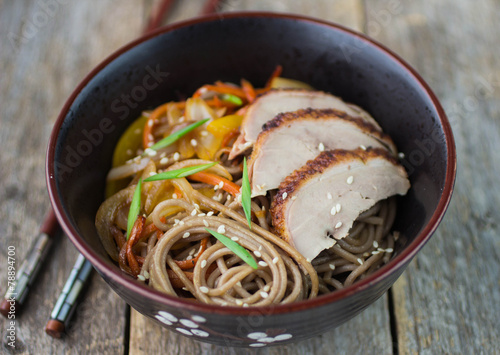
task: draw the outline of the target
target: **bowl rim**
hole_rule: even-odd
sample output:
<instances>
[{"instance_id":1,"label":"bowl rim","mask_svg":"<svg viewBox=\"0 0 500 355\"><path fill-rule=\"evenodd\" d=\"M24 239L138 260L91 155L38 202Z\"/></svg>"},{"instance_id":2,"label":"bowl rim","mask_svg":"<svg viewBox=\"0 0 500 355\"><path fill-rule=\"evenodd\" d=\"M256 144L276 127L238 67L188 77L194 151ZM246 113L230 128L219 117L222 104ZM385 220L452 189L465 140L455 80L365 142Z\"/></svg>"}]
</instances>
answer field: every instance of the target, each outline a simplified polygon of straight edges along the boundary
<instances>
[{"instance_id":1,"label":"bowl rim","mask_svg":"<svg viewBox=\"0 0 500 355\"><path fill-rule=\"evenodd\" d=\"M66 101L55 123L49 139L46 157L46 179L49 196L56 216L63 230L81 254L91 262L98 271L124 288L140 296L166 306L178 308L191 312L198 312L208 314L250 316L258 312L269 315L297 312L318 307L341 300L364 290L388 277L403 267L410 261L432 236L442 219L451 199L456 176L456 153L454 140L450 124L440 103L430 87L410 65L387 47L363 34L338 24L316 18L294 14L257 11L242 11L201 16L162 27L139 37L118 49L106 58L84 77ZM62 203L58 195L55 174L55 155L57 139L63 122L71 106L76 98L92 79L116 58L140 44L162 34L198 24L238 18L273 18L321 25L354 37L382 53L402 68L429 98L442 126L447 150L447 162L445 182L438 204L428 223L412 242L380 269L364 279L358 281L346 288L325 295L288 304L244 308L231 306L221 306L199 303L168 295L156 290L129 277L116 268L111 268L108 261L104 261L79 235L64 212Z\"/></svg>"}]
</instances>

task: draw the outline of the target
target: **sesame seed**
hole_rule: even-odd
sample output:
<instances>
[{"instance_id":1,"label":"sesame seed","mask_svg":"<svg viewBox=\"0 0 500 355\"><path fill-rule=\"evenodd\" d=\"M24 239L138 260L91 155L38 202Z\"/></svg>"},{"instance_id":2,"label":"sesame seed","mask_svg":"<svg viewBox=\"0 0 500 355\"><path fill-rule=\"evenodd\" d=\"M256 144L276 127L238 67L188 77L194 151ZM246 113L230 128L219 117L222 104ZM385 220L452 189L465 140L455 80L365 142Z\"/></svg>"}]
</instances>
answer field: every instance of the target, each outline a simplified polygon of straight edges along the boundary
<instances>
[{"instance_id":1,"label":"sesame seed","mask_svg":"<svg viewBox=\"0 0 500 355\"><path fill-rule=\"evenodd\" d=\"M172 196L173 199L177 199L178 197L179 196L175 193L173 193Z\"/></svg>"},{"instance_id":2,"label":"sesame seed","mask_svg":"<svg viewBox=\"0 0 500 355\"><path fill-rule=\"evenodd\" d=\"M180 220L178 219L174 219L174 225L175 225L179 224Z\"/></svg>"},{"instance_id":3,"label":"sesame seed","mask_svg":"<svg viewBox=\"0 0 500 355\"><path fill-rule=\"evenodd\" d=\"M154 125L154 121L152 120L148 120L147 124L148 124L149 127L152 127Z\"/></svg>"},{"instance_id":4,"label":"sesame seed","mask_svg":"<svg viewBox=\"0 0 500 355\"><path fill-rule=\"evenodd\" d=\"M262 245L259 245L258 250L261 251L262 251Z\"/></svg>"},{"instance_id":5,"label":"sesame seed","mask_svg":"<svg viewBox=\"0 0 500 355\"><path fill-rule=\"evenodd\" d=\"M201 133L201 136L207 136L208 135L208 131L204 131L206 130L202 131L201 131L200 135Z\"/></svg>"},{"instance_id":6,"label":"sesame seed","mask_svg":"<svg viewBox=\"0 0 500 355\"><path fill-rule=\"evenodd\" d=\"M240 240L239 239L238 237L232 237L231 240L236 241Z\"/></svg>"},{"instance_id":7,"label":"sesame seed","mask_svg":"<svg viewBox=\"0 0 500 355\"><path fill-rule=\"evenodd\" d=\"M139 275L138 274L137 279L141 281L145 281L146 280L144 276L143 275Z\"/></svg>"},{"instance_id":8,"label":"sesame seed","mask_svg":"<svg viewBox=\"0 0 500 355\"><path fill-rule=\"evenodd\" d=\"M285 200L288 194L286 193L288 192L284 192L282 195L282 199Z\"/></svg>"},{"instance_id":9,"label":"sesame seed","mask_svg":"<svg viewBox=\"0 0 500 355\"><path fill-rule=\"evenodd\" d=\"M189 290L185 287L183 287L181 288L185 291L187 291Z\"/></svg>"},{"instance_id":10,"label":"sesame seed","mask_svg":"<svg viewBox=\"0 0 500 355\"><path fill-rule=\"evenodd\" d=\"M276 256L275 258L273 258L272 262L274 263L272 264L277 264L279 260L278 256L277 258Z\"/></svg>"},{"instance_id":11,"label":"sesame seed","mask_svg":"<svg viewBox=\"0 0 500 355\"><path fill-rule=\"evenodd\" d=\"M220 189L222 189L224 185L224 183L222 180L218 185Z\"/></svg>"},{"instance_id":12,"label":"sesame seed","mask_svg":"<svg viewBox=\"0 0 500 355\"><path fill-rule=\"evenodd\" d=\"M191 216L195 216L197 214L197 210L195 209L193 209L191 213Z\"/></svg>"},{"instance_id":13,"label":"sesame seed","mask_svg":"<svg viewBox=\"0 0 500 355\"><path fill-rule=\"evenodd\" d=\"M244 303L243 306L244 307L249 307L248 303Z\"/></svg>"},{"instance_id":14,"label":"sesame seed","mask_svg":"<svg viewBox=\"0 0 500 355\"><path fill-rule=\"evenodd\" d=\"M376 250L374 251L372 251L372 255L375 255L380 253L380 251Z\"/></svg>"},{"instance_id":15,"label":"sesame seed","mask_svg":"<svg viewBox=\"0 0 500 355\"><path fill-rule=\"evenodd\" d=\"M158 174L157 173L153 171L149 173L149 176L153 176Z\"/></svg>"},{"instance_id":16,"label":"sesame seed","mask_svg":"<svg viewBox=\"0 0 500 355\"><path fill-rule=\"evenodd\" d=\"M405 158L405 154L403 152L399 152L398 155L398 156L400 159L404 159Z\"/></svg>"},{"instance_id":17,"label":"sesame seed","mask_svg":"<svg viewBox=\"0 0 500 355\"><path fill-rule=\"evenodd\" d=\"M204 213L200 213L199 212L198 217L202 217L207 215Z\"/></svg>"},{"instance_id":18,"label":"sesame seed","mask_svg":"<svg viewBox=\"0 0 500 355\"><path fill-rule=\"evenodd\" d=\"M327 194L327 198L330 200L333 198L331 193L329 191Z\"/></svg>"},{"instance_id":19,"label":"sesame seed","mask_svg":"<svg viewBox=\"0 0 500 355\"><path fill-rule=\"evenodd\" d=\"M208 223L204 218L203 223L207 228L209 225Z\"/></svg>"},{"instance_id":20,"label":"sesame seed","mask_svg":"<svg viewBox=\"0 0 500 355\"><path fill-rule=\"evenodd\" d=\"M266 285L263 287L263 291L268 292L270 289L270 285Z\"/></svg>"},{"instance_id":21,"label":"sesame seed","mask_svg":"<svg viewBox=\"0 0 500 355\"><path fill-rule=\"evenodd\" d=\"M207 261L206 260L202 260L201 263L201 268L203 268L207 265Z\"/></svg>"},{"instance_id":22,"label":"sesame seed","mask_svg":"<svg viewBox=\"0 0 500 355\"><path fill-rule=\"evenodd\" d=\"M215 195L211 198L214 200L220 202L220 201L222 197L222 195Z\"/></svg>"},{"instance_id":23,"label":"sesame seed","mask_svg":"<svg viewBox=\"0 0 500 355\"><path fill-rule=\"evenodd\" d=\"M262 255L259 251L255 251L253 252L256 257L261 257Z\"/></svg>"},{"instance_id":24,"label":"sesame seed","mask_svg":"<svg viewBox=\"0 0 500 355\"><path fill-rule=\"evenodd\" d=\"M168 164L169 159L167 157L163 157L162 159L161 157L160 164L164 165L167 164Z\"/></svg>"},{"instance_id":25,"label":"sesame seed","mask_svg":"<svg viewBox=\"0 0 500 355\"><path fill-rule=\"evenodd\" d=\"M180 159L180 153L176 152L175 152L173 156L173 158L176 162L177 161Z\"/></svg>"},{"instance_id":26,"label":"sesame seed","mask_svg":"<svg viewBox=\"0 0 500 355\"><path fill-rule=\"evenodd\" d=\"M189 232L185 232L183 235L183 239L187 238L191 235L190 234Z\"/></svg>"},{"instance_id":27,"label":"sesame seed","mask_svg":"<svg viewBox=\"0 0 500 355\"><path fill-rule=\"evenodd\" d=\"M363 255L365 257L369 257L370 255L370 253L366 252L364 252Z\"/></svg>"},{"instance_id":28,"label":"sesame seed","mask_svg":"<svg viewBox=\"0 0 500 355\"><path fill-rule=\"evenodd\" d=\"M311 259L310 258L306 258L306 260L309 264L311 261Z\"/></svg>"},{"instance_id":29,"label":"sesame seed","mask_svg":"<svg viewBox=\"0 0 500 355\"><path fill-rule=\"evenodd\" d=\"M185 222L181 220L180 222L179 220L179 225L181 225L181 226L185 224Z\"/></svg>"},{"instance_id":30,"label":"sesame seed","mask_svg":"<svg viewBox=\"0 0 500 355\"><path fill-rule=\"evenodd\" d=\"M358 258L357 261L360 265L363 265L363 260L360 258Z\"/></svg>"},{"instance_id":31,"label":"sesame seed","mask_svg":"<svg viewBox=\"0 0 500 355\"><path fill-rule=\"evenodd\" d=\"M242 301L238 299L234 302L239 306L242 306L243 305L243 301Z\"/></svg>"},{"instance_id":32,"label":"sesame seed","mask_svg":"<svg viewBox=\"0 0 500 355\"><path fill-rule=\"evenodd\" d=\"M332 270L336 270L334 269L336 268L334 264L329 264L329 268Z\"/></svg>"},{"instance_id":33,"label":"sesame seed","mask_svg":"<svg viewBox=\"0 0 500 355\"><path fill-rule=\"evenodd\" d=\"M160 154L160 158L165 158L167 154L168 153L164 152Z\"/></svg>"},{"instance_id":34,"label":"sesame seed","mask_svg":"<svg viewBox=\"0 0 500 355\"><path fill-rule=\"evenodd\" d=\"M190 260L194 258L193 257L192 255L188 255L186 258L186 260ZM193 251L194 253L194 250Z\"/></svg>"},{"instance_id":35,"label":"sesame seed","mask_svg":"<svg viewBox=\"0 0 500 355\"><path fill-rule=\"evenodd\" d=\"M261 297L263 298L267 298L269 295L267 292L263 291L261 292L260 293Z\"/></svg>"},{"instance_id":36,"label":"sesame seed","mask_svg":"<svg viewBox=\"0 0 500 355\"><path fill-rule=\"evenodd\" d=\"M346 181L349 185L353 183L354 178L353 176L349 176Z\"/></svg>"},{"instance_id":37,"label":"sesame seed","mask_svg":"<svg viewBox=\"0 0 500 355\"><path fill-rule=\"evenodd\" d=\"M321 152L325 150L324 144L323 143L319 143L318 148L319 151Z\"/></svg>"},{"instance_id":38,"label":"sesame seed","mask_svg":"<svg viewBox=\"0 0 500 355\"><path fill-rule=\"evenodd\" d=\"M297 196L292 196L291 198L292 200L296 200L297 198Z\"/></svg>"},{"instance_id":39,"label":"sesame seed","mask_svg":"<svg viewBox=\"0 0 500 355\"><path fill-rule=\"evenodd\" d=\"M364 145L360 145L360 147L362 150L366 150L366 147Z\"/></svg>"},{"instance_id":40,"label":"sesame seed","mask_svg":"<svg viewBox=\"0 0 500 355\"><path fill-rule=\"evenodd\" d=\"M336 229L340 228L342 226L342 222L339 221L335 226Z\"/></svg>"},{"instance_id":41,"label":"sesame seed","mask_svg":"<svg viewBox=\"0 0 500 355\"><path fill-rule=\"evenodd\" d=\"M341 211L341 207L340 203L337 203L335 207L336 208L336 212L339 213Z\"/></svg>"},{"instance_id":42,"label":"sesame seed","mask_svg":"<svg viewBox=\"0 0 500 355\"><path fill-rule=\"evenodd\" d=\"M384 250L386 251L384 252L391 253L393 252L393 248L388 248Z\"/></svg>"},{"instance_id":43,"label":"sesame seed","mask_svg":"<svg viewBox=\"0 0 500 355\"><path fill-rule=\"evenodd\" d=\"M150 277L150 275L148 271L144 271L143 274L146 279L149 279Z\"/></svg>"},{"instance_id":44,"label":"sesame seed","mask_svg":"<svg viewBox=\"0 0 500 355\"><path fill-rule=\"evenodd\" d=\"M196 139L191 139L190 144L194 147L198 146L197 145L197 143Z\"/></svg>"},{"instance_id":45,"label":"sesame seed","mask_svg":"<svg viewBox=\"0 0 500 355\"><path fill-rule=\"evenodd\" d=\"M147 155L150 156L155 156L157 154L156 150L151 149L149 148L145 148L147 149L143 152Z\"/></svg>"},{"instance_id":46,"label":"sesame seed","mask_svg":"<svg viewBox=\"0 0 500 355\"><path fill-rule=\"evenodd\" d=\"M219 186L218 185L214 185L213 189L215 190L213 191L217 191L219 188Z\"/></svg>"},{"instance_id":47,"label":"sesame seed","mask_svg":"<svg viewBox=\"0 0 500 355\"><path fill-rule=\"evenodd\" d=\"M336 206L333 206L330 212L331 215L335 215L337 213L336 210Z\"/></svg>"},{"instance_id":48,"label":"sesame seed","mask_svg":"<svg viewBox=\"0 0 500 355\"><path fill-rule=\"evenodd\" d=\"M264 261L259 261L258 264L263 267L267 267L269 265Z\"/></svg>"},{"instance_id":49,"label":"sesame seed","mask_svg":"<svg viewBox=\"0 0 500 355\"><path fill-rule=\"evenodd\" d=\"M225 227L224 225L220 225L217 230L217 232L222 234L226 232Z\"/></svg>"},{"instance_id":50,"label":"sesame seed","mask_svg":"<svg viewBox=\"0 0 500 355\"><path fill-rule=\"evenodd\" d=\"M241 281L238 281L236 284L237 286L242 287L242 285Z\"/></svg>"},{"instance_id":51,"label":"sesame seed","mask_svg":"<svg viewBox=\"0 0 500 355\"><path fill-rule=\"evenodd\" d=\"M211 216L215 213L213 211L209 211L206 215L209 216Z\"/></svg>"},{"instance_id":52,"label":"sesame seed","mask_svg":"<svg viewBox=\"0 0 500 355\"><path fill-rule=\"evenodd\" d=\"M202 293L207 294L209 291L208 287L202 286L199 288Z\"/></svg>"},{"instance_id":53,"label":"sesame seed","mask_svg":"<svg viewBox=\"0 0 500 355\"><path fill-rule=\"evenodd\" d=\"M378 242L377 241L373 241L373 246L374 248L378 248L379 246Z\"/></svg>"}]
</instances>

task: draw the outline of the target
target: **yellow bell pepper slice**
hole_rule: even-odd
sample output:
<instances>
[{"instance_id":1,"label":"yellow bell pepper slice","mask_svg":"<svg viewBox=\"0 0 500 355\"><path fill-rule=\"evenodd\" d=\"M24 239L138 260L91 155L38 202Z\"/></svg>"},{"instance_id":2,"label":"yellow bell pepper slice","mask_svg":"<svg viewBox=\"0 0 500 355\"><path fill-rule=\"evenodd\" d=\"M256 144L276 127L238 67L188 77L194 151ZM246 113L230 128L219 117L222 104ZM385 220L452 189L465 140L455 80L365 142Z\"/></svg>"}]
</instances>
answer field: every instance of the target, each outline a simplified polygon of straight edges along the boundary
<instances>
[{"instance_id":1,"label":"yellow bell pepper slice","mask_svg":"<svg viewBox=\"0 0 500 355\"><path fill-rule=\"evenodd\" d=\"M243 116L239 115L228 115L215 120L211 122L207 125L207 131L220 138L224 137L226 135L230 132L234 130L239 128L243 120Z\"/></svg>"}]
</instances>

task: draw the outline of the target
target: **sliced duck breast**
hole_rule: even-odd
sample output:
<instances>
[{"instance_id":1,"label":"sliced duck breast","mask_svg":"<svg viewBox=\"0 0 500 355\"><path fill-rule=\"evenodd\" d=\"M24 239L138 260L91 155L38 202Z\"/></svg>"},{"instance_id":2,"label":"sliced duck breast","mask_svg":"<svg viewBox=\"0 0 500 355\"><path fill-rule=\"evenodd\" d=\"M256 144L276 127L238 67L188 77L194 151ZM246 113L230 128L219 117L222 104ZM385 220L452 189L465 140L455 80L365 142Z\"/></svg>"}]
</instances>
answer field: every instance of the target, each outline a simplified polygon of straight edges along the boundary
<instances>
[{"instance_id":1,"label":"sliced duck breast","mask_svg":"<svg viewBox=\"0 0 500 355\"><path fill-rule=\"evenodd\" d=\"M265 195L268 190L276 189L285 178L295 170L305 165L307 161L316 158L323 150L342 149L352 150L360 147L387 148L394 155L396 155L396 147L388 135L381 132L378 128L358 117L353 117L342 111L331 109L304 109L280 114L265 124L255 143L249 164L253 196Z\"/></svg>"},{"instance_id":2,"label":"sliced duck breast","mask_svg":"<svg viewBox=\"0 0 500 355\"><path fill-rule=\"evenodd\" d=\"M380 129L378 123L364 110L352 104L346 103L338 97L321 91L314 91L303 89L273 89L258 97L247 109L241 126L240 135L234 144L229 158L231 159L245 151L254 144L265 123L273 118L278 114L284 112L295 111L299 109L312 108L322 109L323 108L330 108L345 112L349 115L355 117L359 117Z\"/></svg>"},{"instance_id":3,"label":"sliced duck breast","mask_svg":"<svg viewBox=\"0 0 500 355\"><path fill-rule=\"evenodd\" d=\"M322 152L319 156L291 174L280 184L278 192L272 204L271 211L273 223L276 233L291 244L305 257L312 260L323 250L332 247L337 240L345 237L359 215L380 201L396 194L405 195L410 186L405 169L385 149L375 148L359 149L350 151L341 149Z\"/></svg>"}]
</instances>

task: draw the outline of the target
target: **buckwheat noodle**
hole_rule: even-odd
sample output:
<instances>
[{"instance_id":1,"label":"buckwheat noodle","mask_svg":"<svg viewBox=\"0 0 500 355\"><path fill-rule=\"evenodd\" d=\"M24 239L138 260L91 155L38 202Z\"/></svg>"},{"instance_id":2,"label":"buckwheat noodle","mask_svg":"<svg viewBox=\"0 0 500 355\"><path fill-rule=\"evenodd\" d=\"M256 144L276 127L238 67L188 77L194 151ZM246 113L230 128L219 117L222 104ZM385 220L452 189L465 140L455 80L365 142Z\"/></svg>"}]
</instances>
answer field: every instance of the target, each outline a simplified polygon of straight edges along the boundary
<instances>
[{"instance_id":1,"label":"buckwheat noodle","mask_svg":"<svg viewBox=\"0 0 500 355\"><path fill-rule=\"evenodd\" d=\"M141 150L132 152L138 156L110 170L108 181L129 180L128 184L103 202L96 215L96 227L105 250L124 272L164 293L209 304L247 307L289 303L311 298L346 287L368 276L390 259L398 233L390 232L396 213L396 201L392 198L378 203L359 217L346 237L311 261L307 260L286 242L272 232L270 209L273 193L252 199L251 207L254 218L250 229L237 195L229 193L230 189L218 184L195 181L191 177L143 183L141 212L128 239L125 235L128 213L137 182L159 172L173 170L216 161L220 163L206 171L233 182L236 187L241 186L242 167L241 160L231 161L227 159L233 139L229 139L227 145L221 145L215 152L212 159L199 159L181 143L160 150L155 155L144 155ZM153 111L144 113L145 117L157 116L152 132L154 140L185 126L184 104L169 103L161 116ZM208 233L205 228L217 231L243 246L258 261L259 268L255 270L243 261L223 244ZM236 112L236 108L213 100L213 93L200 98L212 101L211 107L218 117ZM199 136L198 144L204 140Z\"/></svg>"}]
</instances>

